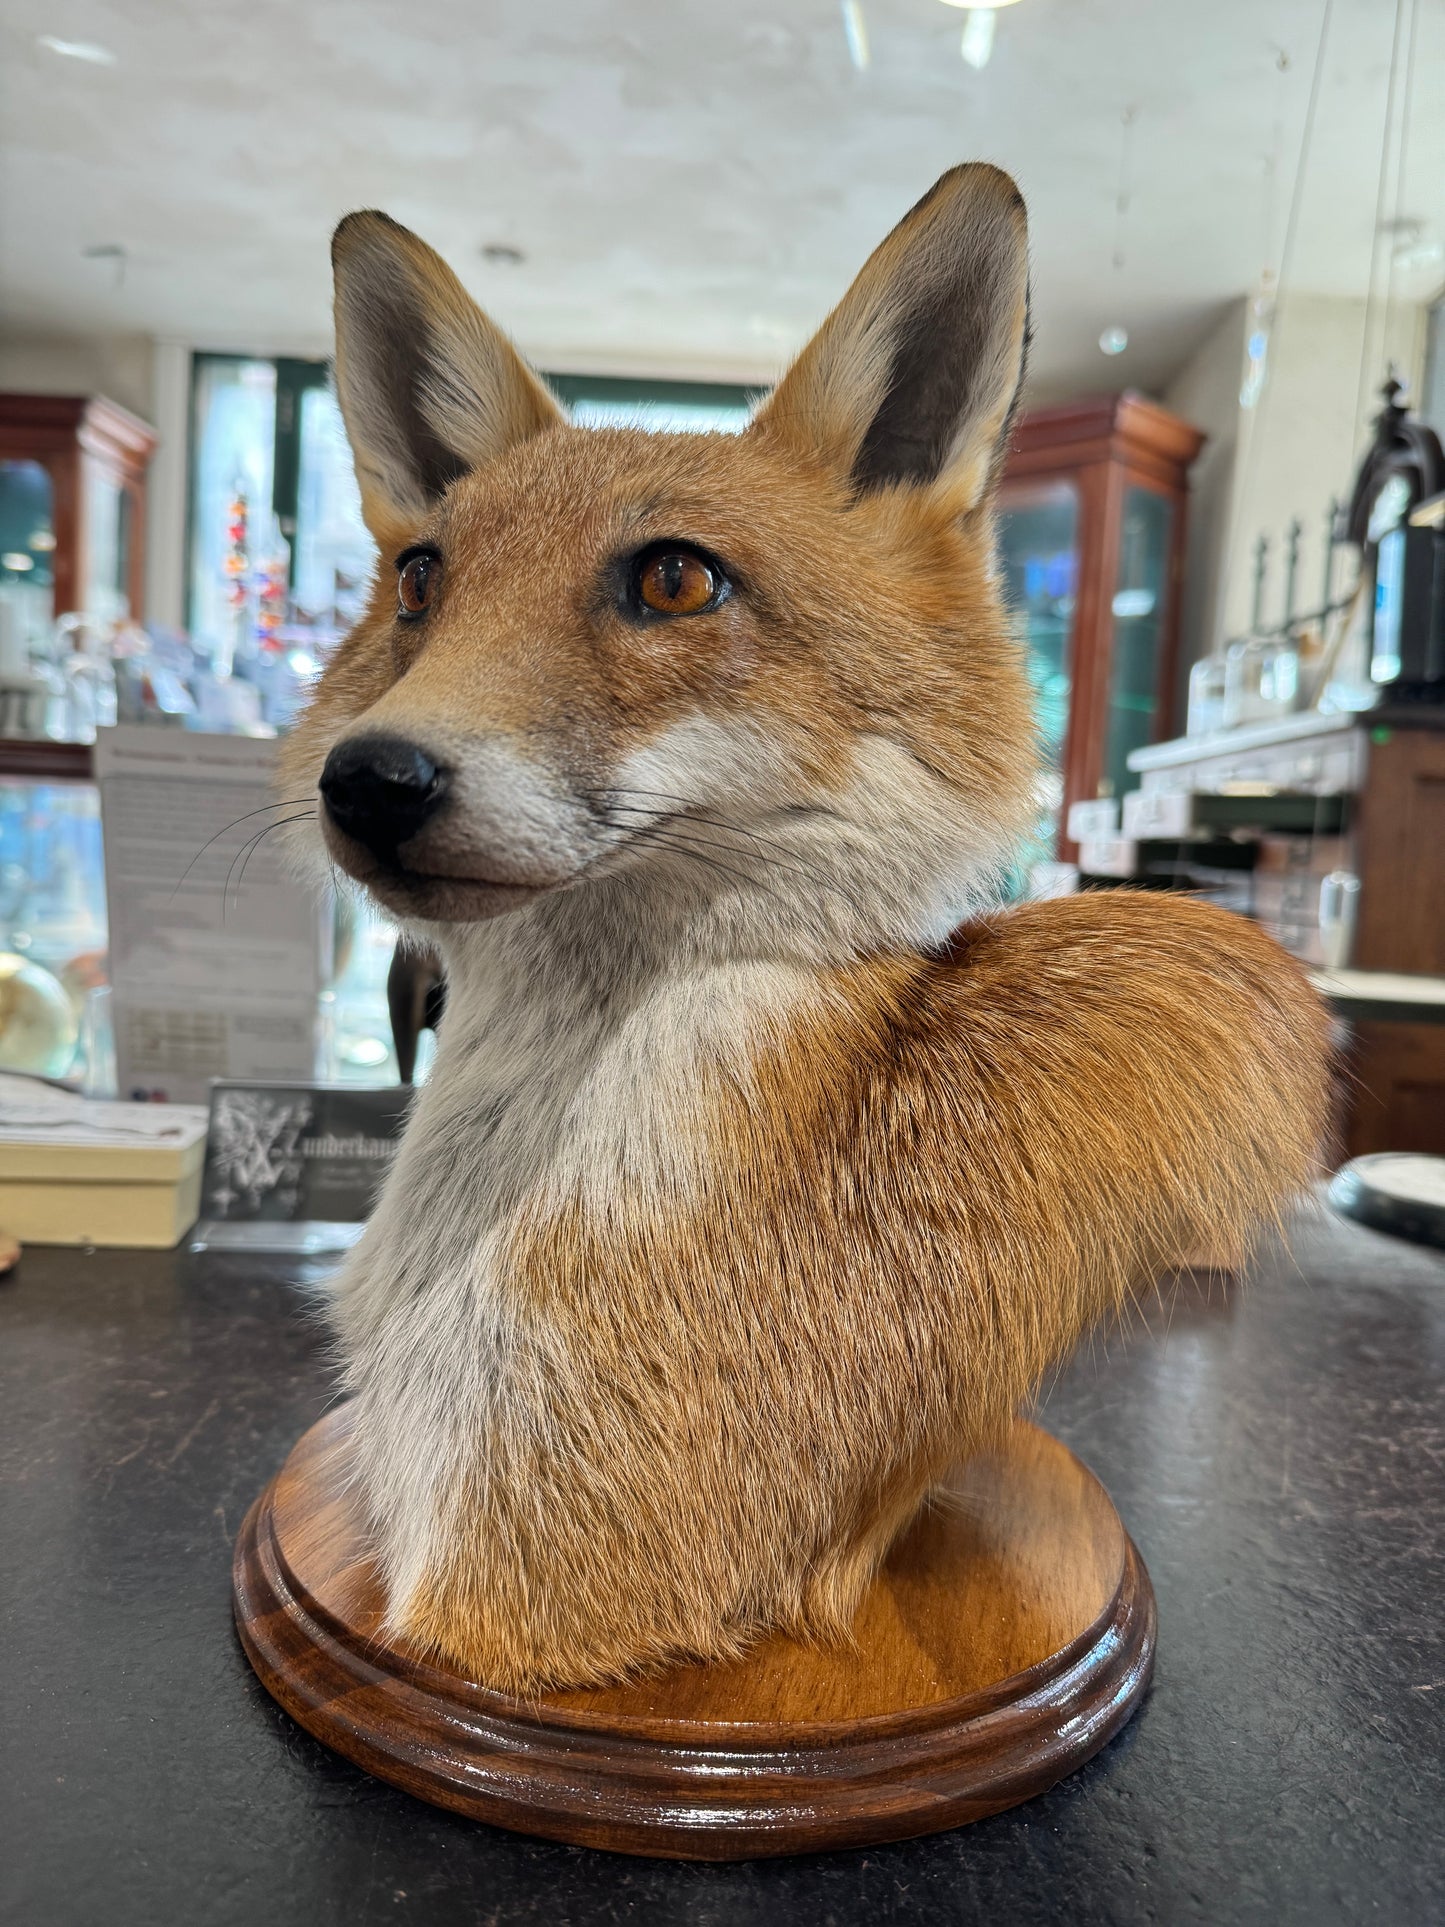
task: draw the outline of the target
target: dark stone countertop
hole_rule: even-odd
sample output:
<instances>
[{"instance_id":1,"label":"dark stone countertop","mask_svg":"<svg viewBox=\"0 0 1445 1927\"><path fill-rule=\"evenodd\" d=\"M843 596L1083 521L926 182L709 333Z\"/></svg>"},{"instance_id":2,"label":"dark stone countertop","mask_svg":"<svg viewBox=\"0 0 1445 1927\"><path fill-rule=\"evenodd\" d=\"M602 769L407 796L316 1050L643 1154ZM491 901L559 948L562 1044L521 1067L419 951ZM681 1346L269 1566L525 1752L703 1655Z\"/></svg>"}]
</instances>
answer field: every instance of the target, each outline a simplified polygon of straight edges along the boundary
<instances>
[{"instance_id":1,"label":"dark stone countertop","mask_svg":"<svg viewBox=\"0 0 1445 1927\"><path fill-rule=\"evenodd\" d=\"M327 1753L277 1709L253 1679L230 1624L230 1547L247 1504L329 1398L327 1367L305 1266L270 1260L32 1249L0 1294L0 1917L13 1927L450 1923L876 1923L880 1922L1127 1923L1437 1923L1445 1909L1445 1258L1342 1223L1309 1221L1246 1290L1192 1282L1081 1357L1047 1396L1046 1419L1105 1479L1152 1572L1161 1616L1157 1680L1140 1716L1101 1756L1046 1797L972 1828L883 1849L722 1867L654 1863L533 1842L419 1804Z\"/></svg>"}]
</instances>

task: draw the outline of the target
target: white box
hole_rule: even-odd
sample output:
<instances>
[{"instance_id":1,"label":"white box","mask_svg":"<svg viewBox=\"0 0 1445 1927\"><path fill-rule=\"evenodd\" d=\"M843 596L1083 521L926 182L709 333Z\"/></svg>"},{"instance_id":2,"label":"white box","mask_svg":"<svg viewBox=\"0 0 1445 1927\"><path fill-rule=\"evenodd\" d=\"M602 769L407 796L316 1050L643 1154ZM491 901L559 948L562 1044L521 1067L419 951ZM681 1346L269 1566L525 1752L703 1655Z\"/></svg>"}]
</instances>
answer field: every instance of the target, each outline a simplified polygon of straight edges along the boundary
<instances>
[{"instance_id":1,"label":"white box","mask_svg":"<svg viewBox=\"0 0 1445 1927\"><path fill-rule=\"evenodd\" d=\"M1118 799L1110 797L1078 801L1071 805L1067 813L1066 828L1069 840L1080 843L1111 837L1118 834L1120 821Z\"/></svg>"},{"instance_id":2,"label":"white box","mask_svg":"<svg viewBox=\"0 0 1445 1927\"><path fill-rule=\"evenodd\" d=\"M200 1108L100 1102L78 1098L36 1081L0 1075L0 1224L23 1243L165 1249L176 1246L198 1215L208 1114Z\"/></svg>"},{"instance_id":3,"label":"white box","mask_svg":"<svg viewBox=\"0 0 1445 1927\"><path fill-rule=\"evenodd\" d=\"M1134 839L1184 837L1193 828L1193 794L1186 790L1136 790L1126 794L1123 800L1123 834Z\"/></svg>"},{"instance_id":4,"label":"white box","mask_svg":"<svg viewBox=\"0 0 1445 1927\"><path fill-rule=\"evenodd\" d=\"M1133 878L1137 872L1137 845L1132 838L1113 836L1080 842L1079 869L1084 874L1122 878Z\"/></svg>"}]
</instances>

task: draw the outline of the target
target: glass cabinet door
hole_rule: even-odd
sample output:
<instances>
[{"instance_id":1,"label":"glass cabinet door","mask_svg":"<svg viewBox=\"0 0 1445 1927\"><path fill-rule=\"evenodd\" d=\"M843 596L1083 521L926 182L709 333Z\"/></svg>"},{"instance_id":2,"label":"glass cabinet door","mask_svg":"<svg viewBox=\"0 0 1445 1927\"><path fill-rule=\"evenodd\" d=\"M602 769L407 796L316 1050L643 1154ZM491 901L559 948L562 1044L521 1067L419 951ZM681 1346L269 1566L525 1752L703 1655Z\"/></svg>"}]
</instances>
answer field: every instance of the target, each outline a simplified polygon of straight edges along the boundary
<instances>
[{"instance_id":1,"label":"glass cabinet door","mask_svg":"<svg viewBox=\"0 0 1445 1927\"><path fill-rule=\"evenodd\" d=\"M1051 853L1063 796L1063 773L1073 678L1073 633L1079 571L1079 492L1073 481L1007 484L1001 493L998 520L999 564L1006 602L1020 624L1027 649L1027 669L1033 693L1047 785L1039 836L1045 853Z\"/></svg>"},{"instance_id":2,"label":"glass cabinet door","mask_svg":"<svg viewBox=\"0 0 1445 1927\"><path fill-rule=\"evenodd\" d=\"M100 463L93 460L83 466L83 482L86 505L84 524L85 557L83 577L82 611L104 626L124 619L130 612L129 603L131 502L127 490Z\"/></svg>"},{"instance_id":3,"label":"glass cabinet door","mask_svg":"<svg viewBox=\"0 0 1445 1927\"><path fill-rule=\"evenodd\" d=\"M0 460L0 676L27 675L30 645L40 640L53 617L55 535L52 518L52 482L45 468L35 460Z\"/></svg>"},{"instance_id":4,"label":"glass cabinet door","mask_svg":"<svg viewBox=\"0 0 1445 1927\"><path fill-rule=\"evenodd\" d=\"M1103 762L1100 774L1101 793L1122 796L1134 783L1127 766L1128 754L1152 742L1161 698L1162 651L1166 633L1170 559L1175 509L1171 498L1138 484L1129 484L1124 493L1116 583L1112 603L1112 642L1107 690Z\"/></svg>"}]
</instances>

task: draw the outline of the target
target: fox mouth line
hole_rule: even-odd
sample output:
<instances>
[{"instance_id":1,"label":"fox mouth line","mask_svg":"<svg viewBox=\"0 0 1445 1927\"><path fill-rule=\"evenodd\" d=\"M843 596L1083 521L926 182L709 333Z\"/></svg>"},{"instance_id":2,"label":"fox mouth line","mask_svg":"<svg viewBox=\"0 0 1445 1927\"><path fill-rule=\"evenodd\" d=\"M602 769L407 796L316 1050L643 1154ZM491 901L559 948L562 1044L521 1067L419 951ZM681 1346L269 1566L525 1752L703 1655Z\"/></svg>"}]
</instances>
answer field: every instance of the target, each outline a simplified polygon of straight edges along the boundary
<instances>
[{"instance_id":1,"label":"fox mouth line","mask_svg":"<svg viewBox=\"0 0 1445 1927\"><path fill-rule=\"evenodd\" d=\"M380 862L372 876L365 880L369 883L384 883L407 886L457 886L504 891L538 891L550 886L498 879L493 877L457 872L446 873L430 872L398 863Z\"/></svg>"},{"instance_id":2,"label":"fox mouth line","mask_svg":"<svg viewBox=\"0 0 1445 1927\"><path fill-rule=\"evenodd\" d=\"M333 863L357 884L393 906L405 908L408 901L450 895L477 900L507 896L518 897L540 895L552 885L462 871L446 872L431 871L403 861L395 850L377 850L355 842L328 824L322 833Z\"/></svg>"}]
</instances>

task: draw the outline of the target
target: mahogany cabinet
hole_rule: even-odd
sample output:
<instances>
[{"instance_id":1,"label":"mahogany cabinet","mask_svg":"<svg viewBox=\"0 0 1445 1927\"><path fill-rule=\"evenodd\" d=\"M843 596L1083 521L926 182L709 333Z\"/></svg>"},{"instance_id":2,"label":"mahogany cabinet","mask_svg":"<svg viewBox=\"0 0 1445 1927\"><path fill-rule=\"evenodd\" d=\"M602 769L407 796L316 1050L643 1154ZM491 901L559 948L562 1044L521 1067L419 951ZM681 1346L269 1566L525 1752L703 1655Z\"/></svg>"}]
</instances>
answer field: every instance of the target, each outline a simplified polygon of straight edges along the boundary
<instances>
[{"instance_id":1,"label":"mahogany cabinet","mask_svg":"<svg viewBox=\"0 0 1445 1927\"><path fill-rule=\"evenodd\" d=\"M1017 426L999 495L999 556L1007 594L1026 635L1044 749L1055 777L1051 804L1060 858L1076 855L1063 830L1067 809L1073 801L1123 793L1130 785L1126 760L1129 752L1175 733L1174 701L1189 471L1206 438L1191 425L1139 395L1129 393L1032 411Z\"/></svg>"},{"instance_id":2,"label":"mahogany cabinet","mask_svg":"<svg viewBox=\"0 0 1445 1927\"><path fill-rule=\"evenodd\" d=\"M49 602L48 616L82 610L108 620L119 613L122 599L133 616L143 615L146 471L157 442L152 428L105 397L0 393L0 567L6 580Z\"/></svg>"},{"instance_id":3,"label":"mahogany cabinet","mask_svg":"<svg viewBox=\"0 0 1445 1927\"><path fill-rule=\"evenodd\" d=\"M1423 708L1404 713L1379 710L1367 719L1371 725L1367 773L1358 801L1356 860L1361 881L1359 915L1352 962L1361 969L1445 978L1445 712ZM1351 1157L1378 1150L1416 1151L1445 1156L1445 1024L1355 1022L1350 1065L1352 1089L1344 1146Z\"/></svg>"}]
</instances>

